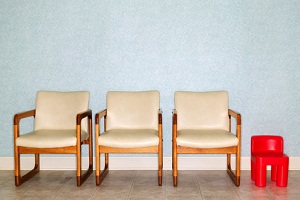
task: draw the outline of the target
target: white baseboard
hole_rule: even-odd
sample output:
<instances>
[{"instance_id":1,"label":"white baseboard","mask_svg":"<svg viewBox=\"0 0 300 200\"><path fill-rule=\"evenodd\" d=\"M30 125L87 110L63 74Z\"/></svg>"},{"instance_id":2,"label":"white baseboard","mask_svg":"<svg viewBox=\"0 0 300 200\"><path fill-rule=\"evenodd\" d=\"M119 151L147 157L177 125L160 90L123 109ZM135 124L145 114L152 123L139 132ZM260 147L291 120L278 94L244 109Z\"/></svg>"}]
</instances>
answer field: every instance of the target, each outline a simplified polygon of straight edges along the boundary
<instances>
[{"instance_id":1,"label":"white baseboard","mask_svg":"<svg viewBox=\"0 0 300 200\"><path fill-rule=\"evenodd\" d=\"M178 157L178 170L226 170L226 157ZM158 163L156 157L110 157L110 162L109 164L110 170L156 170ZM41 166L41 170L74 170L76 165L75 157L45 157L41 156L40 161ZM14 157L0 157L0 170L14 170ZM34 161L34 157L21 157L21 169L28 170L33 168ZM300 157L290 157L289 170L300 170ZM241 157L241 170L250 170L250 157ZM163 170L172 170L172 157L164 157L163 164ZM88 164L88 158L84 157L82 160L82 167L83 169L87 168ZM233 156L232 161L232 168L235 169L235 159Z\"/></svg>"}]
</instances>

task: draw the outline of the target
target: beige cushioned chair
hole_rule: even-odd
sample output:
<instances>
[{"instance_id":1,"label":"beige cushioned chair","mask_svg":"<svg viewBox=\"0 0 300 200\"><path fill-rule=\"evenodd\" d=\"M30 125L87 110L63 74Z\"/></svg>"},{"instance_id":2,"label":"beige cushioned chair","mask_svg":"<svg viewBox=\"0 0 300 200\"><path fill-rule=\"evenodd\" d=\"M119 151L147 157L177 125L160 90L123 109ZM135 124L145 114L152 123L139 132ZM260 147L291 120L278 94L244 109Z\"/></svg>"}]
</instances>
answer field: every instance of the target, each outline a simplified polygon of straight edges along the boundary
<instances>
[{"instance_id":1,"label":"beige cushioned chair","mask_svg":"<svg viewBox=\"0 0 300 200\"><path fill-rule=\"evenodd\" d=\"M158 154L158 184L162 186L162 115L160 109L160 95L158 91L125 92L112 91L107 93L106 100L106 109L96 114L95 119L95 128L96 134L95 138L96 142L96 185L100 185L100 184L106 175L109 169L108 164L109 153L141 153ZM100 154L105 153L105 165L103 170L101 172L100 161ZM104 117L104 128L102 133L100 135L100 119Z\"/></svg>"},{"instance_id":2,"label":"beige cushioned chair","mask_svg":"<svg viewBox=\"0 0 300 200\"><path fill-rule=\"evenodd\" d=\"M88 109L89 101L89 92L85 91L73 92L62 92L38 91L36 98L36 109L17 114L14 117L14 143L15 165L15 183L17 187L39 172L40 167L39 162L39 154L76 154L77 172L77 185L80 186L92 172L93 168L92 141L92 111ZM35 154L35 167L25 175L21 177L20 168L20 154ZM82 176L81 169L81 144L89 144L89 168ZM19 127L20 120L31 116L34 117L34 131L26 134L20 134Z\"/></svg>"},{"instance_id":3,"label":"beige cushioned chair","mask_svg":"<svg viewBox=\"0 0 300 200\"><path fill-rule=\"evenodd\" d=\"M178 154L227 154L227 171L237 186L240 184L240 155L241 133L241 115L229 109L228 108L228 94L226 91L206 92L189 92L179 91L175 93L175 108L173 112L173 148L172 152L173 156L173 182L174 186L177 186L177 181L178 171L177 166ZM233 172L231 168L231 154L236 154L236 173ZM235 134L231 133L231 116L237 119Z\"/></svg>"}]
</instances>

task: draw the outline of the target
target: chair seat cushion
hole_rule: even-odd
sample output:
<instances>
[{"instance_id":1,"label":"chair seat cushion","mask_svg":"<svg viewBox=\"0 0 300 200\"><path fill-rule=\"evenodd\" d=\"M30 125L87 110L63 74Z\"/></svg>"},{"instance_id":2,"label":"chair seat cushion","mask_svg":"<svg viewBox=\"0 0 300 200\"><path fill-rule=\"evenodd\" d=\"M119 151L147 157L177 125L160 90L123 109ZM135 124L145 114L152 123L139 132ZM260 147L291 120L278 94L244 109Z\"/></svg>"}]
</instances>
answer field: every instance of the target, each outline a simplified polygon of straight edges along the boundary
<instances>
[{"instance_id":1,"label":"chair seat cushion","mask_svg":"<svg viewBox=\"0 0 300 200\"><path fill-rule=\"evenodd\" d=\"M38 130L22 135L16 139L16 145L19 146L37 148L55 148L62 147L75 146L77 142L76 135L76 130L47 130L43 129L45 130ZM88 136L88 135L85 131L81 131L81 141L87 140Z\"/></svg>"},{"instance_id":2,"label":"chair seat cushion","mask_svg":"<svg viewBox=\"0 0 300 200\"><path fill-rule=\"evenodd\" d=\"M182 146L194 148L218 148L236 146L238 145L238 139L236 136L229 132L225 130L213 129L215 130L192 130L185 129L178 131L177 140L177 145Z\"/></svg>"},{"instance_id":3,"label":"chair seat cushion","mask_svg":"<svg viewBox=\"0 0 300 200\"><path fill-rule=\"evenodd\" d=\"M98 140L98 144L101 146L113 147L118 148L137 148L144 147L157 146L159 143L158 131L157 130L149 129L113 129L107 131L100 135L100 136Z\"/></svg>"}]
</instances>

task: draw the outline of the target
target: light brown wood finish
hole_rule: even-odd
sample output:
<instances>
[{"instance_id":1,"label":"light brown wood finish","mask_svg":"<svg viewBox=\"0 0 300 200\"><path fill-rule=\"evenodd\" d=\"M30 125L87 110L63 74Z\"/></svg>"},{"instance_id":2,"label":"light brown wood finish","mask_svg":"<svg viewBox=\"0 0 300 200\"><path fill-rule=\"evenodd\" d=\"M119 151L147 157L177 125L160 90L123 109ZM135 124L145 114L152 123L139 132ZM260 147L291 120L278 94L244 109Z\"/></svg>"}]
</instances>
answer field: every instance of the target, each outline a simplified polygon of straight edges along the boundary
<instances>
[{"instance_id":1,"label":"light brown wood finish","mask_svg":"<svg viewBox=\"0 0 300 200\"><path fill-rule=\"evenodd\" d=\"M178 181L178 154L226 154L227 156L227 172L237 187L238 186L240 185L240 174L241 140L241 115L238 113L234 111L229 109L228 111L229 127L229 131L231 131L231 117L234 117L236 120L236 129L235 133L237 138L238 138L238 144L239 145L230 147L222 148L192 148L180 146L178 146L176 141L177 135L177 114L176 110L173 110L172 127L172 157L173 179L173 185L177 187ZM235 174L231 167L231 154L235 154L236 156L236 171Z\"/></svg>"},{"instance_id":2,"label":"light brown wood finish","mask_svg":"<svg viewBox=\"0 0 300 200\"><path fill-rule=\"evenodd\" d=\"M163 165L162 144L162 114L161 110L159 110L158 119L158 130L159 142L158 146L147 147L143 148L120 148L101 146L98 144L98 140L101 133L100 119L104 117L104 133L106 130L106 120L107 110L105 109L95 115L95 130L96 134L95 138L96 158L96 185L99 186L109 171L109 153L137 153L154 154L158 154L158 185L161 186L162 184L162 171ZM105 165L103 170L101 170L100 156L101 152L105 154Z\"/></svg>"},{"instance_id":3,"label":"light brown wood finish","mask_svg":"<svg viewBox=\"0 0 300 200\"><path fill-rule=\"evenodd\" d=\"M92 137L92 111L88 110L84 112L78 114L75 120L77 121L76 129L77 145L68 147L56 148L35 148L16 146L16 140L20 134L20 126L19 124L22 119L29 117L35 117L35 110L30 110L32 111L28 111L14 115L14 146L15 168L15 185L18 186L28 180L40 171L40 165L39 154L76 154L76 166L77 186L81 186L88 177L92 174L93 170L93 160ZM20 160L20 154L35 154L35 165L33 169L21 177ZM81 145L88 144L89 146L89 166L87 170L82 175L81 164ZM88 117L88 138L81 143L81 120Z\"/></svg>"}]
</instances>

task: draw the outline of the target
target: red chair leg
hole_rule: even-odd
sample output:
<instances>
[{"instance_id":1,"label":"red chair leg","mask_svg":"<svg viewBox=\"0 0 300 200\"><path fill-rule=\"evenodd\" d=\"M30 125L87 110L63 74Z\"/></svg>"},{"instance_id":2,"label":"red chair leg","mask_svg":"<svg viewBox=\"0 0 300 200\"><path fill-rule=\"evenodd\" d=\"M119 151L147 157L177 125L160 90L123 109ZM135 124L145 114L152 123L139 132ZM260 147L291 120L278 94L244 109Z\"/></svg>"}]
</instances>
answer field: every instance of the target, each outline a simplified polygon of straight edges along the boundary
<instances>
[{"instance_id":1,"label":"red chair leg","mask_svg":"<svg viewBox=\"0 0 300 200\"><path fill-rule=\"evenodd\" d=\"M261 187L265 187L266 185L266 165L263 165L259 163L256 163L256 170L255 185Z\"/></svg>"},{"instance_id":2,"label":"red chair leg","mask_svg":"<svg viewBox=\"0 0 300 200\"><path fill-rule=\"evenodd\" d=\"M288 166L286 165L282 166L278 166L278 170L276 171L278 171L277 176L276 185L280 187L285 187L287 186L288 178Z\"/></svg>"},{"instance_id":3,"label":"red chair leg","mask_svg":"<svg viewBox=\"0 0 300 200\"><path fill-rule=\"evenodd\" d=\"M276 181L277 177L277 165L272 165L271 168L271 179L272 181Z\"/></svg>"},{"instance_id":4,"label":"red chair leg","mask_svg":"<svg viewBox=\"0 0 300 200\"><path fill-rule=\"evenodd\" d=\"M251 178L254 182L255 178L255 171L256 169L255 162L251 160Z\"/></svg>"}]
</instances>

